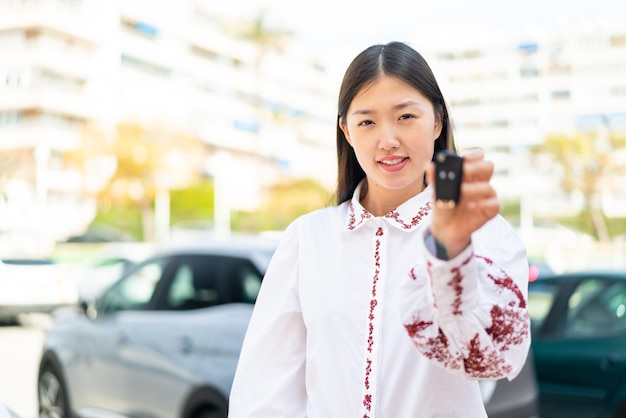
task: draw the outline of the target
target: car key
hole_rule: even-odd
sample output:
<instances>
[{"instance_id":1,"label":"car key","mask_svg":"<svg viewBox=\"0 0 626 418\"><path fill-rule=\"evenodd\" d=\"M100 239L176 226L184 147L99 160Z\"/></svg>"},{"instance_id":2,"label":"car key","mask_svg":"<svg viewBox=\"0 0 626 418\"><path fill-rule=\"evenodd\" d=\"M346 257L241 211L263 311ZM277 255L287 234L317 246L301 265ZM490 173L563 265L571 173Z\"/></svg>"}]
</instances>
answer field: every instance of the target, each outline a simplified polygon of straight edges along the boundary
<instances>
[{"instance_id":1,"label":"car key","mask_svg":"<svg viewBox=\"0 0 626 418\"><path fill-rule=\"evenodd\" d=\"M440 207L447 207L452 208L458 203L460 196L460 189L462 177L463 158L459 155L450 151L441 151L436 154L435 161L435 198L436 204Z\"/></svg>"}]
</instances>

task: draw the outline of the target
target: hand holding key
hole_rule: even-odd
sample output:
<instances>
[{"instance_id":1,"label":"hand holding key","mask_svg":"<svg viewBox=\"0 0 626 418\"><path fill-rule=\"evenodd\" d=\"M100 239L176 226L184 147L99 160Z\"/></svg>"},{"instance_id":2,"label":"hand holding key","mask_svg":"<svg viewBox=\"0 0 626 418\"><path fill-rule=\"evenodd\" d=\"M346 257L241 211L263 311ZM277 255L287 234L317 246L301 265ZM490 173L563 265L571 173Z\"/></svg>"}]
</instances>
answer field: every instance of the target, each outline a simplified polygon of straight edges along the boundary
<instances>
[{"instance_id":1,"label":"hand holding key","mask_svg":"<svg viewBox=\"0 0 626 418\"><path fill-rule=\"evenodd\" d=\"M427 172L427 181L434 186L436 199L433 211L433 219L430 227L433 237L445 248L449 258L453 258L465 249L470 243L472 233L498 214L500 206L496 191L490 183L494 168L493 162L484 159L483 150L473 149L466 152L462 157L462 164L456 159L447 155L445 161L431 164ZM445 173L437 181L435 169L438 164ZM463 172L459 183L454 169L460 167ZM460 192L455 196L456 186Z\"/></svg>"}]
</instances>

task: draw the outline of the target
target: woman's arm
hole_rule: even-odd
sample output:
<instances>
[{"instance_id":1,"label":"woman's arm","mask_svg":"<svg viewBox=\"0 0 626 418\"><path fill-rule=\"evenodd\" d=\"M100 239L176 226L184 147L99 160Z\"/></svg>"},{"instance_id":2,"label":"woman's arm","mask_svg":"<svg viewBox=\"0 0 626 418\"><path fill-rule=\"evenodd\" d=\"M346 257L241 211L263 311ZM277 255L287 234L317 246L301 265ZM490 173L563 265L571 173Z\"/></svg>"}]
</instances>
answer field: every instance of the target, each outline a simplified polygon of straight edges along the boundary
<instances>
[{"instance_id":1,"label":"woman's arm","mask_svg":"<svg viewBox=\"0 0 626 418\"><path fill-rule=\"evenodd\" d=\"M440 260L423 246L424 261L418 263L411 271L406 281L403 296L403 322L410 338L422 354L453 372L472 378L485 379L514 378L524 364L530 344L529 319L526 306L528 265L525 248L513 230L503 218L497 216L472 235L472 244L450 261Z\"/></svg>"},{"instance_id":2,"label":"woman's arm","mask_svg":"<svg viewBox=\"0 0 626 418\"><path fill-rule=\"evenodd\" d=\"M297 229L293 223L285 232L282 240L271 261L263 282L247 331L230 396L229 418L297 418L306 416L305 367L306 333L297 292L298 280L298 255Z\"/></svg>"}]
</instances>

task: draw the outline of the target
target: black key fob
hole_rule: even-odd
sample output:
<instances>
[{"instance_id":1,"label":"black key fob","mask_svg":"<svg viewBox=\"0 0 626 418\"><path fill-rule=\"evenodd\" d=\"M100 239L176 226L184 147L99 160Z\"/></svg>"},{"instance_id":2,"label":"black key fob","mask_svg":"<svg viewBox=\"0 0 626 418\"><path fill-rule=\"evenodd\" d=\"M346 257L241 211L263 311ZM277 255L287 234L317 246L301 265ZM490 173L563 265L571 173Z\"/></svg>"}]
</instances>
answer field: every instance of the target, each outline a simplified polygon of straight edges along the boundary
<instances>
[{"instance_id":1,"label":"black key fob","mask_svg":"<svg viewBox=\"0 0 626 418\"><path fill-rule=\"evenodd\" d=\"M458 203L460 196L460 189L462 177L463 158L458 154L448 151L439 151L435 157L435 201L438 206L446 206L452 208Z\"/></svg>"}]
</instances>

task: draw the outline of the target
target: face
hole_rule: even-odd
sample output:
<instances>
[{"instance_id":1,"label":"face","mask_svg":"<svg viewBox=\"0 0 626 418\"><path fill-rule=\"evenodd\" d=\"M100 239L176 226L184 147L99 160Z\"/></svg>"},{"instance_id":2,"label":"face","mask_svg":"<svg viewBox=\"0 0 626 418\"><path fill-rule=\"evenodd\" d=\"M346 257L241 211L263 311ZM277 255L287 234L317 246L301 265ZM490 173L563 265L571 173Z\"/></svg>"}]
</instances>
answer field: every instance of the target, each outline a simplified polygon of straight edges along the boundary
<instances>
[{"instance_id":1,"label":"face","mask_svg":"<svg viewBox=\"0 0 626 418\"><path fill-rule=\"evenodd\" d=\"M347 140L354 150L356 157L366 176L368 186L367 199L393 201L396 206L423 190L424 173L432 159L435 142L442 130L441 116L435 113L432 102L418 90L395 77L383 76L364 88L354 98L345 117L339 124Z\"/></svg>"}]
</instances>

